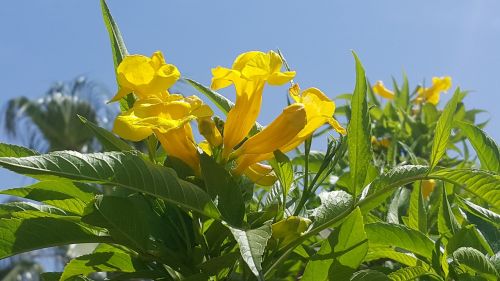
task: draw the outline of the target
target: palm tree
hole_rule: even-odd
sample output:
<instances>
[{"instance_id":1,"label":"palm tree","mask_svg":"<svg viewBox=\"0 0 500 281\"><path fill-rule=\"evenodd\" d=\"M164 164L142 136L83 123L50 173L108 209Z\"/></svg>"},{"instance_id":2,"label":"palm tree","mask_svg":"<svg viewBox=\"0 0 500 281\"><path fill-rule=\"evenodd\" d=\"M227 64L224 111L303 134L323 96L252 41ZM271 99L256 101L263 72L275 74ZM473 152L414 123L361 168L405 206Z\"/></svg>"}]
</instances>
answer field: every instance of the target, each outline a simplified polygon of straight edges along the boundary
<instances>
[{"instance_id":1,"label":"palm tree","mask_svg":"<svg viewBox=\"0 0 500 281\"><path fill-rule=\"evenodd\" d=\"M109 129L111 121L117 113L111 106L106 105L106 101L110 98L109 92L103 87L81 76L69 83L55 83L41 98L33 100L26 97L19 97L8 100L4 110L4 129L11 137L17 139L24 145L43 153L52 151L65 150L73 150L83 152L93 152L101 149L93 134L79 119L79 115L98 125ZM38 276L41 271L41 266L37 263L42 259L51 259L57 270L61 270L74 251L71 246L46 249L22 254L0 261L0 280L38 280Z\"/></svg>"},{"instance_id":2,"label":"palm tree","mask_svg":"<svg viewBox=\"0 0 500 281\"><path fill-rule=\"evenodd\" d=\"M109 97L108 91L98 84L89 81L83 77L79 77L70 83L57 83L50 88L42 98L32 100L26 97L20 97L9 100L4 111L4 128L9 135L19 140L25 145L41 152L64 150L72 150L84 152L98 151L100 149L92 134L79 119L78 115L85 117L86 119L103 127L109 127L109 121L115 113L112 107L106 105L106 101Z\"/></svg>"}]
</instances>

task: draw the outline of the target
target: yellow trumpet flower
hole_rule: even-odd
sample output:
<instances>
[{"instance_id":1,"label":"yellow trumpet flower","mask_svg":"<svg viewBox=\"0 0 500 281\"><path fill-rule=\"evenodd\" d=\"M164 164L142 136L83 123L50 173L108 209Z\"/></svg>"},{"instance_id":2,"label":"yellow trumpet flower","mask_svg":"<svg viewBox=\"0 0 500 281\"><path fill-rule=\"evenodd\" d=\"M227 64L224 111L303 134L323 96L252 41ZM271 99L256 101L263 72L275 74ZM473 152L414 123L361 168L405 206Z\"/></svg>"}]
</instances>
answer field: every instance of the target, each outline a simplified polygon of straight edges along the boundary
<instances>
[{"instance_id":1,"label":"yellow trumpet flower","mask_svg":"<svg viewBox=\"0 0 500 281\"><path fill-rule=\"evenodd\" d=\"M281 72L281 68L283 63L279 55L272 51L266 53L255 51L240 54L235 60L231 69L220 67L212 69L213 78L212 79L211 88L215 90L230 86L234 83L236 91L236 99L235 106L229 111L224 128L224 135L223 142L224 146L222 155L224 159L227 159L232 150L246 137L255 123L260 112L262 100L262 93L266 82L271 85L282 85L294 78L296 72L290 71Z\"/></svg>"},{"instance_id":2,"label":"yellow trumpet flower","mask_svg":"<svg viewBox=\"0 0 500 281\"><path fill-rule=\"evenodd\" d=\"M346 130L333 117L335 109L335 103L328 98L323 92L316 88L310 88L301 92L298 85L294 84L290 89L290 94L296 102L290 106L303 106L306 116L306 122L300 130L290 138L283 138L285 132L280 133L276 136L279 140L273 141L275 150L268 150L267 154L262 151L256 152L250 152L246 151L247 154L237 159L236 173L240 173L249 165L261 161L273 158L273 151L278 149L283 152L291 151L303 142L310 136L320 127L325 124L329 124L338 132L342 134L346 134ZM239 148L234 154L238 156L238 151L244 150L245 146L250 146L253 144L248 142L252 137Z\"/></svg>"},{"instance_id":3,"label":"yellow trumpet flower","mask_svg":"<svg viewBox=\"0 0 500 281\"><path fill-rule=\"evenodd\" d=\"M444 77L432 77L432 86L428 88L420 88L417 92L418 96L415 101L417 103L427 102L432 104L437 105L440 99L440 94L450 89L452 85L451 77L448 76Z\"/></svg>"},{"instance_id":4,"label":"yellow trumpet flower","mask_svg":"<svg viewBox=\"0 0 500 281\"><path fill-rule=\"evenodd\" d=\"M383 82L379 80L379 81L376 82L372 89L373 89L373 92L384 98L392 100L392 98L393 100L395 95L393 91L391 91L384 86Z\"/></svg>"},{"instance_id":5,"label":"yellow trumpet flower","mask_svg":"<svg viewBox=\"0 0 500 281\"><path fill-rule=\"evenodd\" d=\"M307 120L304 105L300 104L292 104L284 109L280 115L260 132L251 137L246 141L236 150L230 155L230 158L236 159L237 165L233 172L237 174L242 174L249 166L262 160L270 159L274 151L279 149L293 140L306 125Z\"/></svg>"},{"instance_id":6,"label":"yellow trumpet flower","mask_svg":"<svg viewBox=\"0 0 500 281\"><path fill-rule=\"evenodd\" d=\"M289 93L293 100L298 104L303 104L305 108L307 117L307 124L296 137L294 140L281 149L284 152L292 150L310 136L320 127L325 124L329 124L334 130L343 135L347 134L346 129L342 127L338 121L333 118L336 106L334 102L327 97L322 91L316 88L309 88L301 92L298 84L294 84L289 90Z\"/></svg>"},{"instance_id":7,"label":"yellow trumpet flower","mask_svg":"<svg viewBox=\"0 0 500 281\"><path fill-rule=\"evenodd\" d=\"M111 101L117 101L130 93L135 93L140 100L151 96L161 96L166 94L167 89L171 87L180 77L180 73L176 66L166 63L162 53L160 51L156 51L150 58L142 55L131 55L124 58L117 68L117 77L119 88L117 94L113 97Z\"/></svg>"},{"instance_id":8,"label":"yellow trumpet flower","mask_svg":"<svg viewBox=\"0 0 500 281\"><path fill-rule=\"evenodd\" d=\"M123 138L135 141L139 141L154 133L164 148L168 155L178 158L183 161L199 175L199 162L197 149L189 122L195 119L201 119L210 118L213 114L212 110L206 105L196 96L184 97L180 95L171 95L162 98L154 97L138 100L132 109L119 115L115 121L113 131Z\"/></svg>"}]
</instances>

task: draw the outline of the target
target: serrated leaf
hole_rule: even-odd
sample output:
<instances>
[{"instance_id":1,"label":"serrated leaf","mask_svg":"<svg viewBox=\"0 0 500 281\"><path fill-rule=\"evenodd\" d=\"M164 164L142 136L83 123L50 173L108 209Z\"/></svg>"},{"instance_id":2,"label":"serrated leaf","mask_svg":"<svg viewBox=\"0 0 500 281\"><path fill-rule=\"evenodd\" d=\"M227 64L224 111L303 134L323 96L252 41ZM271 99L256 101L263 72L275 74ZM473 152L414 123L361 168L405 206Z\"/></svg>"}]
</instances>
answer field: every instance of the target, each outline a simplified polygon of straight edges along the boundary
<instances>
[{"instance_id":1,"label":"serrated leaf","mask_svg":"<svg viewBox=\"0 0 500 281\"><path fill-rule=\"evenodd\" d=\"M212 198L217 198L218 206L222 216L227 222L236 227L241 227L245 213L245 207L242 195L239 187L231 175L226 169L205 153L200 154L200 163L203 177L207 191Z\"/></svg>"},{"instance_id":2,"label":"serrated leaf","mask_svg":"<svg viewBox=\"0 0 500 281\"><path fill-rule=\"evenodd\" d=\"M439 276L434 273L430 272L428 268L421 266L416 266L412 267L408 267L400 269L388 275L389 279L393 281L404 281L417 280L417 278L426 275L432 275L439 280L443 280Z\"/></svg>"},{"instance_id":3,"label":"serrated leaf","mask_svg":"<svg viewBox=\"0 0 500 281\"><path fill-rule=\"evenodd\" d=\"M485 171L468 169L444 169L432 172L429 176L436 179L440 179L454 183L460 187L488 203L494 208L498 210L500 209L500 175L496 175Z\"/></svg>"},{"instance_id":4,"label":"serrated leaf","mask_svg":"<svg viewBox=\"0 0 500 281\"><path fill-rule=\"evenodd\" d=\"M273 169L281 185L284 197L285 199L291 187L294 179L294 175L293 168L292 164L289 158L284 154L280 150L274 151L274 159L269 162Z\"/></svg>"},{"instance_id":5,"label":"serrated leaf","mask_svg":"<svg viewBox=\"0 0 500 281\"><path fill-rule=\"evenodd\" d=\"M460 187L478 197L488 203L495 209L500 209L500 176L489 173L485 171L469 169L453 169L449 168L438 170L428 174L428 166L410 165L406 165L394 168L375 179L370 186L365 197L358 203L364 213L365 213L381 204L390 196L394 189L404 185L418 180L427 179L436 179L454 183Z\"/></svg>"},{"instance_id":6,"label":"serrated leaf","mask_svg":"<svg viewBox=\"0 0 500 281\"><path fill-rule=\"evenodd\" d=\"M458 196L455 196L459 205L466 211L471 213L479 217L484 220L489 222L495 226L496 228L500 228L500 215L492 211L475 204Z\"/></svg>"},{"instance_id":7,"label":"serrated leaf","mask_svg":"<svg viewBox=\"0 0 500 281\"><path fill-rule=\"evenodd\" d=\"M432 171L445 153L448 146L448 142L453 124L453 119L457 106L458 102L462 99L462 95L458 87L453 96L450 100L446 105L436 125L432 148L430 159L430 170Z\"/></svg>"},{"instance_id":8,"label":"serrated leaf","mask_svg":"<svg viewBox=\"0 0 500 281\"><path fill-rule=\"evenodd\" d=\"M319 227L322 225L327 224L333 219L334 219L345 212L350 210L353 205L353 196L343 191L332 191L330 192L323 192L319 194L321 205L315 209L313 211L312 215L315 219L313 223L313 228Z\"/></svg>"},{"instance_id":9,"label":"serrated leaf","mask_svg":"<svg viewBox=\"0 0 500 281\"><path fill-rule=\"evenodd\" d=\"M428 171L428 167L419 165L407 165L396 167L387 172L382 174L373 181L370 186L365 197L360 201L359 205L364 213L378 206L386 200L392 193L394 189L409 183L416 181L425 177Z\"/></svg>"},{"instance_id":10,"label":"serrated leaf","mask_svg":"<svg viewBox=\"0 0 500 281\"><path fill-rule=\"evenodd\" d=\"M433 241L424 234L416 230L414 230L402 225L384 223L384 222L365 224L365 229L370 245L374 244L397 247L414 253L424 257L430 260L431 258L434 245Z\"/></svg>"},{"instance_id":11,"label":"serrated leaf","mask_svg":"<svg viewBox=\"0 0 500 281\"><path fill-rule=\"evenodd\" d=\"M350 167L351 179L350 191L356 198L362 189L366 177L366 173L372 157L370 137L370 124L366 94L367 86L365 72L356 54L353 51L353 55L356 63L356 84L351 101L351 118L348 127L348 155Z\"/></svg>"},{"instance_id":12,"label":"serrated leaf","mask_svg":"<svg viewBox=\"0 0 500 281\"><path fill-rule=\"evenodd\" d=\"M399 252L389 247L383 246L384 247L370 246L370 247L364 261L368 262L377 260L382 259L390 259L405 265L408 266L417 266L417 261L420 262L417 258L410 254Z\"/></svg>"},{"instance_id":13,"label":"serrated leaf","mask_svg":"<svg viewBox=\"0 0 500 281\"><path fill-rule=\"evenodd\" d=\"M135 149L109 131L105 129L100 127L93 123L89 121L83 116L78 116L84 125L92 131L103 147L105 151L128 151Z\"/></svg>"},{"instance_id":14,"label":"serrated leaf","mask_svg":"<svg viewBox=\"0 0 500 281\"><path fill-rule=\"evenodd\" d=\"M407 226L411 228L419 231L423 233L427 233L427 214L425 209L424 200L421 190L421 181L415 184L410 196L410 202L408 212L408 224Z\"/></svg>"},{"instance_id":15,"label":"serrated leaf","mask_svg":"<svg viewBox=\"0 0 500 281\"><path fill-rule=\"evenodd\" d=\"M354 273L351 278L350 281L389 281L390 279L384 274L380 272L373 270L369 269L365 269Z\"/></svg>"},{"instance_id":16,"label":"serrated leaf","mask_svg":"<svg viewBox=\"0 0 500 281\"><path fill-rule=\"evenodd\" d=\"M39 153L31 149L20 146L9 144L4 143L0 143L0 157L17 157L15 158L30 156L38 155Z\"/></svg>"},{"instance_id":17,"label":"serrated leaf","mask_svg":"<svg viewBox=\"0 0 500 281\"><path fill-rule=\"evenodd\" d=\"M91 202L95 195L99 193L96 188L80 183L75 183L68 181L42 181L25 187L10 189L0 191L1 194L19 197L44 203L61 209L74 214L82 215L85 207Z\"/></svg>"},{"instance_id":18,"label":"serrated leaf","mask_svg":"<svg viewBox=\"0 0 500 281\"><path fill-rule=\"evenodd\" d=\"M42 180L54 180L54 178L65 178L74 181L98 183L120 187L148 194L164 200L170 203L194 210L210 217L219 218L220 214L208 195L200 188L190 183L177 178L175 172L171 169L153 164L134 153L128 152L111 152L88 154L84 154L68 151L61 151L44 155L19 158L0 157L0 165L12 171Z\"/></svg>"},{"instance_id":19,"label":"serrated leaf","mask_svg":"<svg viewBox=\"0 0 500 281\"><path fill-rule=\"evenodd\" d=\"M482 253L477 250L473 248L466 247L462 247L453 252L452 256L455 261L460 264L464 265L488 280L496 281L500 279L500 276L496 270L494 266Z\"/></svg>"},{"instance_id":20,"label":"serrated leaf","mask_svg":"<svg viewBox=\"0 0 500 281\"><path fill-rule=\"evenodd\" d=\"M349 215L339 227L335 229L323 243L320 249L315 255L311 257L306 267L301 280L305 281L322 280L347 280L359 266L363 260L367 252L368 248L367 238L363 228L364 223L361 212L358 207Z\"/></svg>"},{"instance_id":21,"label":"serrated leaf","mask_svg":"<svg viewBox=\"0 0 500 281\"><path fill-rule=\"evenodd\" d=\"M271 238L272 232L270 223L267 223L262 226L258 228L254 229L246 230L229 227L230 230L239 245L241 256L252 272L259 280L263 280L262 268L262 264L263 256L268 240Z\"/></svg>"},{"instance_id":22,"label":"serrated leaf","mask_svg":"<svg viewBox=\"0 0 500 281\"><path fill-rule=\"evenodd\" d=\"M103 236L98 232L90 228L78 223L54 218L41 218L19 219L15 218L11 219L0 219L0 247L0 258L8 257L20 253L53 246L82 243L92 243L101 242L105 243L110 241L107 236Z\"/></svg>"},{"instance_id":23,"label":"serrated leaf","mask_svg":"<svg viewBox=\"0 0 500 281\"><path fill-rule=\"evenodd\" d=\"M487 170L492 171L498 174L500 173L500 149L496 142L490 137L482 130L476 126L468 123L457 121L456 123L462 132L469 140L471 144L476 152L481 164L481 168Z\"/></svg>"}]
</instances>

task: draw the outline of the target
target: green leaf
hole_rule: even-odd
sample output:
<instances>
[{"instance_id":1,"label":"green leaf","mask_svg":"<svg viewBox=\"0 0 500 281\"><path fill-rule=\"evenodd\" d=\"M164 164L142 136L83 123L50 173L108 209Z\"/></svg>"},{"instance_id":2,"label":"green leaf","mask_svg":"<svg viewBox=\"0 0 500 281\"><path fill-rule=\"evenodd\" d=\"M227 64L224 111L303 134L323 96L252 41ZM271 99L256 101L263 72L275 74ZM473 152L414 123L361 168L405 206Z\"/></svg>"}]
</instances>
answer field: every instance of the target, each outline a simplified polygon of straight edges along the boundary
<instances>
[{"instance_id":1,"label":"green leaf","mask_svg":"<svg viewBox=\"0 0 500 281\"><path fill-rule=\"evenodd\" d=\"M369 269L365 269L357 272L353 274L350 280L351 281L389 281L389 278L384 274L380 272L373 270Z\"/></svg>"},{"instance_id":2,"label":"green leaf","mask_svg":"<svg viewBox=\"0 0 500 281\"><path fill-rule=\"evenodd\" d=\"M383 259L390 259L400 263L407 266L416 266L418 262L423 262L416 258L411 254L402 253L391 248L386 246L376 247L378 246L370 246L369 250L364 260L364 261L368 262Z\"/></svg>"},{"instance_id":3,"label":"green leaf","mask_svg":"<svg viewBox=\"0 0 500 281\"><path fill-rule=\"evenodd\" d=\"M241 191L233 178L224 167L215 162L215 160L206 154L200 154L200 162L203 178L208 192L213 199L217 198L218 208L225 220L232 225L237 227L241 227L245 213L245 207Z\"/></svg>"},{"instance_id":4,"label":"green leaf","mask_svg":"<svg viewBox=\"0 0 500 281\"><path fill-rule=\"evenodd\" d=\"M419 183L414 184L414 187L411 193L409 206L408 213L408 224L407 226L411 228L419 231L423 233L427 233L427 215L424 203L424 199L421 190L421 182L417 182Z\"/></svg>"},{"instance_id":5,"label":"green leaf","mask_svg":"<svg viewBox=\"0 0 500 281\"><path fill-rule=\"evenodd\" d=\"M294 179L294 175L293 168L292 164L289 158L284 154L278 150L274 152L274 159L269 162L273 169L281 185L284 195L285 199L291 187Z\"/></svg>"},{"instance_id":6,"label":"green leaf","mask_svg":"<svg viewBox=\"0 0 500 281\"><path fill-rule=\"evenodd\" d=\"M61 275L62 277L62 272L42 272L40 276L42 281L60 281ZM68 281L93 281L93 280L83 276L75 276L65 280Z\"/></svg>"},{"instance_id":7,"label":"green leaf","mask_svg":"<svg viewBox=\"0 0 500 281\"><path fill-rule=\"evenodd\" d=\"M460 264L471 270L475 273L477 273L488 280L494 281L499 280L500 276L496 270L494 266L482 253L477 250L473 248L466 247L462 247L453 252L452 256L455 261Z\"/></svg>"},{"instance_id":8,"label":"green leaf","mask_svg":"<svg viewBox=\"0 0 500 281\"><path fill-rule=\"evenodd\" d=\"M30 156L38 155L39 153L33 150L20 146L9 144L4 143L0 143L0 157L17 157L15 158Z\"/></svg>"},{"instance_id":9,"label":"green leaf","mask_svg":"<svg viewBox=\"0 0 500 281\"><path fill-rule=\"evenodd\" d=\"M437 278L439 279L437 280L442 280L442 278L431 272L430 272L428 268L421 266L416 266L412 267L408 267L400 269L388 275L389 279L393 281L402 281L419 280L416 278L426 275L431 275Z\"/></svg>"},{"instance_id":10,"label":"green leaf","mask_svg":"<svg viewBox=\"0 0 500 281\"><path fill-rule=\"evenodd\" d=\"M315 255L311 257L306 267L301 280L305 281L312 280L346 280L351 276L361 263L368 250L367 236L363 228L364 224L361 212L358 207L347 217L340 227L336 228L322 244L321 248Z\"/></svg>"},{"instance_id":11,"label":"green leaf","mask_svg":"<svg viewBox=\"0 0 500 281\"><path fill-rule=\"evenodd\" d=\"M94 205L98 214L90 213L81 219L83 221L92 225L109 228L108 229L111 235L116 241L121 242L121 244L128 245L137 250L147 249L151 230L145 218L148 213L136 207L130 199L121 197L109 196L99 196L95 201Z\"/></svg>"},{"instance_id":12,"label":"green leaf","mask_svg":"<svg viewBox=\"0 0 500 281\"><path fill-rule=\"evenodd\" d=\"M376 178L371 184L366 195L359 203L361 210L365 213L381 204L392 194L393 190L406 184L416 181L425 177L428 171L428 166L412 165L406 165L394 168Z\"/></svg>"},{"instance_id":13,"label":"green leaf","mask_svg":"<svg viewBox=\"0 0 500 281\"><path fill-rule=\"evenodd\" d=\"M312 215L315 219L313 224L313 228L321 227L323 225L328 224L331 220L336 218L340 215L346 212L350 212L353 205L353 197L349 194L343 191L333 191L329 192L323 192L319 194L321 204L318 208L314 209Z\"/></svg>"},{"instance_id":14,"label":"green leaf","mask_svg":"<svg viewBox=\"0 0 500 281\"><path fill-rule=\"evenodd\" d=\"M444 180L455 184L488 203L494 208L498 210L500 209L500 175L496 175L485 171L468 169L444 169L432 172L429 176L432 178Z\"/></svg>"},{"instance_id":15,"label":"green leaf","mask_svg":"<svg viewBox=\"0 0 500 281\"><path fill-rule=\"evenodd\" d=\"M457 221L449 203L447 197L446 191L444 190L440 193L442 193L442 197L441 202L438 213L438 220L437 222L439 234L443 237L449 238L453 236L460 228L460 226Z\"/></svg>"},{"instance_id":16,"label":"green leaf","mask_svg":"<svg viewBox=\"0 0 500 281\"><path fill-rule=\"evenodd\" d=\"M500 215L492 211L475 204L458 196L455 196L456 200L457 198L457 203L465 210L470 213L484 220L489 222L495 226L496 228L500 228Z\"/></svg>"},{"instance_id":17,"label":"green leaf","mask_svg":"<svg viewBox=\"0 0 500 281\"><path fill-rule=\"evenodd\" d=\"M110 242L109 238L90 228L78 223L60 219L44 217L46 218L41 218L19 219L15 218L11 219L0 219L0 247L0 258L5 258L20 253L53 246L62 245L83 243Z\"/></svg>"},{"instance_id":18,"label":"green leaf","mask_svg":"<svg viewBox=\"0 0 500 281\"><path fill-rule=\"evenodd\" d=\"M378 222L376 223L366 224L365 229L370 245L375 244L398 247L422 256L430 260L431 258L434 245L433 241L424 234L416 230L411 229L402 225L383 223L385 222Z\"/></svg>"},{"instance_id":19,"label":"green leaf","mask_svg":"<svg viewBox=\"0 0 500 281\"><path fill-rule=\"evenodd\" d=\"M399 188L394 194L390 202L387 213L386 220L389 223L399 224L399 213L400 203L401 197L405 195L407 191L403 188Z\"/></svg>"},{"instance_id":20,"label":"green leaf","mask_svg":"<svg viewBox=\"0 0 500 281\"><path fill-rule=\"evenodd\" d=\"M481 168L487 170L492 171L498 174L500 173L500 149L496 142L490 137L482 130L476 126L468 123L457 121L456 123L462 132L469 140L476 152L479 159L481 163Z\"/></svg>"},{"instance_id":21,"label":"green leaf","mask_svg":"<svg viewBox=\"0 0 500 281\"><path fill-rule=\"evenodd\" d=\"M0 194L9 195L41 202L61 209L68 212L79 215L82 215L85 207L90 203L98 192L96 188L80 183L75 183L68 181L43 181L24 187L5 190L0 191Z\"/></svg>"},{"instance_id":22,"label":"green leaf","mask_svg":"<svg viewBox=\"0 0 500 281\"><path fill-rule=\"evenodd\" d=\"M129 54L125 45L118 27L115 22L110 12L105 0L101 0L101 6L103 19L105 23L108 32L113 54L114 65L116 69L125 56Z\"/></svg>"},{"instance_id":23,"label":"green leaf","mask_svg":"<svg viewBox=\"0 0 500 281\"><path fill-rule=\"evenodd\" d=\"M11 218L44 217L56 217L67 216L66 212L61 209L52 206L35 204L30 202L10 202L8 203L0 204L0 218Z\"/></svg>"},{"instance_id":24,"label":"green leaf","mask_svg":"<svg viewBox=\"0 0 500 281\"><path fill-rule=\"evenodd\" d=\"M89 121L83 116L79 116L80 119L85 126L91 130L102 145L105 151L126 151L135 150L129 144L119 138L109 131L105 129L100 127L93 123Z\"/></svg>"},{"instance_id":25,"label":"green leaf","mask_svg":"<svg viewBox=\"0 0 500 281\"><path fill-rule=\"evenodd\" d=\"M184 80L188 82L190 85L210 99L223 113L227 115L228 113L234 105L234 103L225 97L220 94L201 84L193 80L188 78L184 78Z\"/></svg>"},{"instance_id":26,"label":"green leaf","mask_svg":"<svg viewBox=\"0 0 500 281\"><path fill-rule=\"evenodd\" d=\"M262 266L263 255L268 241L272 234L271 225L270 223L267 223L262 226L258 228L254 229L246 230L229 227L230 230L239 245L241 256L252 272L259 280L263 281Z\"/></svg>"},{"instance_id":27,"label":"green leaf","mask_svg":"<svg viewBox=\"0 0 500 281\"><path fill-rule=\"evenodd\" d=\"M356 63L356 84L351 101L352 112L350 121L348 127L348 153L351 177L351 182L350 191L356 198L362 189L366 177L366 173L372 157L370 137L370 123L366 96L367 86L365 72L356 54L353 52Z\"/></svg>"},{"instance_id":28,"label":"green leaf","mask_svg":"<svg viewBox=\"0 0 500 281\"><path fill-rule=\"evenodd\" d=\"M453 96L450 100L446 105L441 115L438 120L436 127L434 130L435 133L433 141L432 149L430 159L430 170L432 171L442 157L445 153L448 146L448 142L453 124L453 119L457 106L458 102L462 99L462 95L458 87Z\"/></svg>"},{"instance_id":29,"label":"green leaf","mask_svg":"<svg viewBox=\"0 0 500 281\"><path fill-rule=\"evenodd\" d=\"M60 278L61 281L68 280L72 277L80 275L88 276L90 273L97 272L133 272L144 268L128 254L120 252L99 252L78 257L70 261L65 267L62 275Z\"/></svg>"},{"instance_id":30,"label":"green leaf","mask_svg":"<svg viewBox=\"0 0 500 281\"><path fill-rule=\"evenodd\" d=\"M406 111L408 107L410 95L409 86L407 75L404 72L403 77L403 84L401 89L395 97L395 101L398 106L404 111Z\"/></svg>"},{"instance_id":31,"label":"green leaf","mask_svg":"<svg viewBox=\"0 0 500 281\"><path fill-rule=\"evenodd\" d=\"M148 194L162 199L170 203L194 210L210 217L219 218L220 214L208 195L200 188L188 182L179 179L173 170L162 166L155 165L132 152L111 152L88 154L84 154L68 151L61 151L44 155L18 158L0 157L0 165L12 171L37 178L41 180L52 180L56 178L66 178L74 181L98 183L120 187Z\"/></svg>"},{"instance_id":32,"label":"green leaf","mask_svg":"<svg viewBox=\"0 0 500 281\"><path fill-rule=\"evenodd\" d=\"M454 236L450 238L446 246L446 250L448 253L452 253L456 250L461 247L470 247L480 251L485 254L491 255L495 254L492 249L482 234L478 231L474 225L467 225L458 231Z\"/></svg>"},{"instance_id":33,"label":"green leaf","mask_svg":"<svg viewBox=\"0 0 500 281\"><path fill-rule=\"evenodd\" d=\"M105 0L101 0L101 7L102 15L109 37L111 45L114 65L115 71L120 63L124 57L128 55L128 52L122 37L121 33L110 12ZM132 107L135 101L135 96L131 93L124 98L120 101L120 106L123 112Z\"/></svg>"},{"instance_id":34,"label":"green leaf","mask_svg":"<svg viewBox=\"0 0 500 281\"><path fill-rule=\"evenodd\" d=\"M415 181L425 179L437 179L453 183L483 200L495 208L500 210L500 176L489 173L485 171L469 169L452 169L450 168L438 170L428 174L429 169L427 166L411 165L407 165L394 168L375 179L370 186L365 197L358 203L364 213L365 213L378 206L386 200L396 188Z\"/></svg>"}]
</instances>

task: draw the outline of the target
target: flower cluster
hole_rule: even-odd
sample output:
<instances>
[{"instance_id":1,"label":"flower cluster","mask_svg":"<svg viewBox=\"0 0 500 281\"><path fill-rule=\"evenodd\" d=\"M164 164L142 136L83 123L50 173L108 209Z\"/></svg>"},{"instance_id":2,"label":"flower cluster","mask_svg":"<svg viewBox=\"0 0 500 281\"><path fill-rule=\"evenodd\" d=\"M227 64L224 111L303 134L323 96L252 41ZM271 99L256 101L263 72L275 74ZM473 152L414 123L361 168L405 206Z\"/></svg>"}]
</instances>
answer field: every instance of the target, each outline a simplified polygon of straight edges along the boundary
<instances>
[{"instance_id":1,"label":"flower cluster","mask_svg":"<svg viewBox=\"0 0 500 281\"><path fill-rule=\"evenodd\" d=\"M272 168L261 162L273 158L273 152L277 150L284 152L292 150L313 134L313 132L324 124L328 124L341 134L346 134L345 130L333 117L336 104L317 88L311 88L301 91L298 84L293 84L288 91L294 103L284 108L281 114L272 122L254 135L250 135L260 112L263 92L266 85L278 86L291 82L296 73L292 71L282 71L283 62L281 57L273 51L268 52L251 51L242 54L236 58L231 68L219 67L212 69L211 89L216 90L234 85L236 100L234 106L228 113L225 123L221 126L216 125L213 118L213 111L196 96L185 97L175 94L171 94L167 91L181 76L177 68L171 64L167 64L161 52L155 52L151 58L140 55L126 56L117 68L117 77L120 89L112 101L117 101L132 92L138 98L132 108L117 117L113 131L123 138L134 141L140 141L154 134L160 142L168 156L180 159L192 169L195 175L200 175L199 148L212 156L220 163L229 166L233 175L245 175L255 182L262 185L272 185L276 179L272 172ZM197 121L199 133L206 139L199 143L195 142L190 122Z\"/></svg>"}]
</instances>

